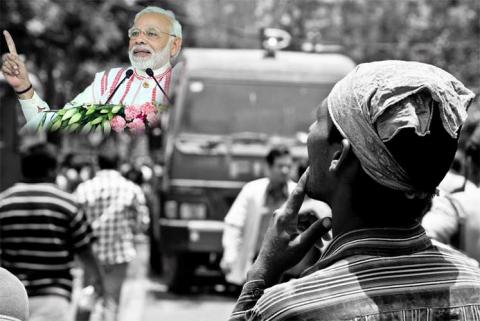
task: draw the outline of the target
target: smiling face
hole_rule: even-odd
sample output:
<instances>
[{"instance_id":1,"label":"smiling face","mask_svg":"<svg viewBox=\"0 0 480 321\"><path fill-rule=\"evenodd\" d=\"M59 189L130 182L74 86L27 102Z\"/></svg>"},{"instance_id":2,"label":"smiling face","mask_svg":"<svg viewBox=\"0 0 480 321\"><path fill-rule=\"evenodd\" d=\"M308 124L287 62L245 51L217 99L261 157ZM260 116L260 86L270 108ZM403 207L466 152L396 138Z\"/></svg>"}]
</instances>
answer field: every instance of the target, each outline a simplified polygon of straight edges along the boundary
<instances>
[{"instance_id":1,"label":"smiling face","mask_svg":"<svg viewBox=\"0 0 480 321\"><path fill-rule=\"evenodd\" d=\"M172 31L172 26L170 18L164 15L157 13L145 13L138 17L134 25L129 32L130 41L129 42L129 57L132 64L136 68L144 70L148 68L157 69L169 62L170 58L176 54L180 48L181 39L175 37L171 35Z\"/></svg>"},{"instance_id":2,"label":"smiling face","mask_svg":"<svg viewBox=\"0 0 480 321\"><path fill-rule=\"evenodd\" d=\"M306 192L309 197L326 202L328 205L336 184L334 174L329 168L335 152L338 148L338 144L330 141L329 134L331 127L334 126L328 114L327 104L325 100L317 109L316 116L316 121L310 126L307 144L309 161L310 165L309 172L306 184Z\"/></svg>"}]
</instances>

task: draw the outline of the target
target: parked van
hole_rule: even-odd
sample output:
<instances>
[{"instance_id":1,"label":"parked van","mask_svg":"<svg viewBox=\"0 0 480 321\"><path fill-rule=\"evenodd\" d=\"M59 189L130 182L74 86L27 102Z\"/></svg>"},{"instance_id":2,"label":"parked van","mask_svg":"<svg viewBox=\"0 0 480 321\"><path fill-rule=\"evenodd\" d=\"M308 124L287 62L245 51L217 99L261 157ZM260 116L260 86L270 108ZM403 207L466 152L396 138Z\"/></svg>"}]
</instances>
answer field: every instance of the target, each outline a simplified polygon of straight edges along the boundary
<instances>
[{"instance_id":1,"label":"parked van","mask_svg":"<svg viewBox=\"0 0 480 321\"><path fill-rule=\"evenodd\" d=\"M200 274L221 276L218 264L222 254L223 219L245 182L264 176L264 157L272 146L280 143L289 146L296 161L307 160L306 139L308 128L315 119L315 107L321 103L335 83L354 68L354 62L346 56L338 53L311 53L280 51L267 55L264 50L208 49L183 49L182 65L175 92L175 103L170 111L167 130L164 139L164 175L160 193L161 207L158 219L159 238L151 244L160 248L166 281L172 291L185 291L192 280L192 276Z\"/></svg>"}]
</instances>

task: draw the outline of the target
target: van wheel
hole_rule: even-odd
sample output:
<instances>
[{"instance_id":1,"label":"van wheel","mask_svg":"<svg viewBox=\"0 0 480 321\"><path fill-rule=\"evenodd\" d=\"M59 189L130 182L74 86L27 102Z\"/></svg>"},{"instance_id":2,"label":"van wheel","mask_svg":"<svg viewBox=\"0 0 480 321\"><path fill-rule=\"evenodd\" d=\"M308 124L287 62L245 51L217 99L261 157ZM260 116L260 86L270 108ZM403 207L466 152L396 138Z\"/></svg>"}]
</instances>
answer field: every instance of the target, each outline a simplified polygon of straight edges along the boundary
<instances>
[{"instance_id":1,"label":"van wheel","mask_svg":"<svg viewBox=\"0 0 480 321\"><path fill-rule=\"evenodd\" d=\"M168 287L170 292L175 293L181 294L188 293L193 280L193 274L195 267L192 261L188 259L188 254L184 253L163 253L162 263L163 269L163 278L165 282Z\"/></svg>"}]
</instances>

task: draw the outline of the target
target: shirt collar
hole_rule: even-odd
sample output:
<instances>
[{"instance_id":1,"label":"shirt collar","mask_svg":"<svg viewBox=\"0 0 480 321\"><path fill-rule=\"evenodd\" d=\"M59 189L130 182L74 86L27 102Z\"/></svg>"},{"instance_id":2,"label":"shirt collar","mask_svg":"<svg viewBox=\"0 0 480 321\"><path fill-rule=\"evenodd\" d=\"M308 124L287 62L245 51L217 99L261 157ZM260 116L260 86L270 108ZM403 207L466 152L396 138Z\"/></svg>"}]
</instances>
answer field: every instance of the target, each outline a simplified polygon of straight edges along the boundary
<instances>
[{"instance_id":1,"label":"shirt collar","mask_svg":"<svg viewBox=\"0 0 480 321\"><path fill-rule=\"evenodd\" d=\"M365 255L388 256L407 255L427 249L432 245L430 238L427 237L425 231L421 225L417 224L409 228L388 228L362 229L351 231L334 238L332 242L327 247L318 262L303 272L304 276L320 269L322 269L335 262L350 256L357 255Z\"/></svg>"},{"instance_id":2,"label":"shirt collar","mask_svg":"<svg viewBox=\"0 0 480 321\"><path fill-rule=\"evenodd\" d=\"M161 76L167 72L171 67L171 65L169 61L168 63L167 63L161 67L153 70L154 74L154 75L157 79L160 75ZM135 76L138 78L149 78L149 77L144 70L133 68Z\"/></svg>"},{"instance_id":3,"label":"shirt collar","mask_svg":"<svg viewBox=\"0 0 480 321\"><path fill-rule=\"evenodd\" d=\"M284 203L287 199L289 194L288 187L288 181L276 184L271 184L271 180L267 186L265 194L265 205L275 205Z\"/></svg>"}]
</instances>

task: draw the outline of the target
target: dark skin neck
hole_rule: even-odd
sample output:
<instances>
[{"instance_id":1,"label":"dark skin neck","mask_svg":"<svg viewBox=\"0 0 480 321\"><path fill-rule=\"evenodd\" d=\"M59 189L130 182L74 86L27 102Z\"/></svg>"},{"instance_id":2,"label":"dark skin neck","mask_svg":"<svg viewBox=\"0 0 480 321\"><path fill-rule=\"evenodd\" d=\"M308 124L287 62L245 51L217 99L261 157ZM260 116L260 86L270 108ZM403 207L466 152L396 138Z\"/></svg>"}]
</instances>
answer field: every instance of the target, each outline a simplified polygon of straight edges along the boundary
<instances>
[{"instance_id":1,"label":"dark skin neck","mask_svg":"<svg viewBox=\"0 0 480 321\"><path fill-rule=\"evenodd\" d=\"M418 220L410 217L406 213L418 213L413 217L421 217L419 210L411 207L407 200L399 193L392 194L390 191L376 185L370 178L366 177L358 162L352 165L351 172L343 176L339 177L338 186L331 198L330 206L332 210L333 225L332 229L334 237L359 229L386 228L405 228L410 227L416 224Z\"/></svg>"},{"instance_id":2,"label":"dark skin neck","mask_svg":"<svg viewBox=\"0 0 480 321\"><path fill-rule=\"evenodd\" d=\"M353 230L379 228L395 228L410 227L417 223L413 220L404 218L403 204L396 204L392 201L391 205L385 206L385 203L377 203L380 201L374 197L367 199L360 203L355 201L354 192L348 186L338 191L331 204L333 223L332 231L334 236L336 236L347 233Z\"/></svg>"}]
</instances>

